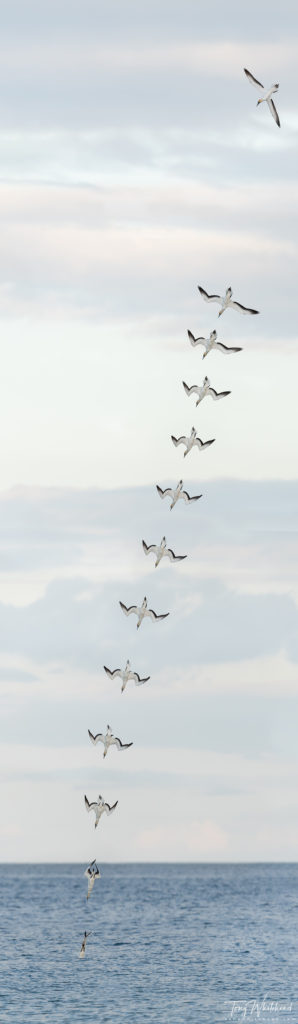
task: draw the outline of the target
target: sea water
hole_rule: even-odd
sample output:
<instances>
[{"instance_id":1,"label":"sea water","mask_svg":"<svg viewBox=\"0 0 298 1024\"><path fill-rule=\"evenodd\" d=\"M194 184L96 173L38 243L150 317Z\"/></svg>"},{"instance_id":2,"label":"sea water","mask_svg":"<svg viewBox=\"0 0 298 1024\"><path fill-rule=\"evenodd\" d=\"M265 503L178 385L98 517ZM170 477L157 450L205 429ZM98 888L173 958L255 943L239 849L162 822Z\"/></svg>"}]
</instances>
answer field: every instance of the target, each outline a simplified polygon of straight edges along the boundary
<instances>
[{"instance_id":1,"label":"sea water","mask_svg":"<svg viewBox=\"0 0 298 1024\"><path fill-rule=\"evenodd\" d=\"M4 865L0 868L1 888L1 955L0 1024L63 1024L189 1024L222 1024L226 1021L254 1021L258 1024L298 1024L298 865L193 865L157 864L101 865L102 877L96 881L90 900L86 901L87 881L83 874L85 865ZM85 959L78 958L84 929L92 932L87 942Z\"/></svg>"}]
</instances>

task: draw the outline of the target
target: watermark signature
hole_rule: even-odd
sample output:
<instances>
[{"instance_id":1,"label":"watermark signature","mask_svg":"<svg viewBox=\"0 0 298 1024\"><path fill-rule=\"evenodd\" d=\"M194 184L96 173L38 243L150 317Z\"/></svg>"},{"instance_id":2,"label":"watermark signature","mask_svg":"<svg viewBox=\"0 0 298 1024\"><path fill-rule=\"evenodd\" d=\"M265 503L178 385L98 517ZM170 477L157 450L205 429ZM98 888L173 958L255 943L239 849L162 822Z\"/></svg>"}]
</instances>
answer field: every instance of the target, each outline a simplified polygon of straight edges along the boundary
<instances>
[{"instance_id":1,"label":"watermark signature","mask_svg":"<svg viewBox=\"0 0 298 1024\"><path fill-rule=\"evenodd\" d=\"M231 1020L238 1024L243 1021L254 1020L260 1024L286 1024L291 1021L291 1015L293 1008L292 1002L288 999L276 1000L265 994L263 997L230 1001L227 1007L227 1011L226 1020Z\"/></svg>"}]
</instances>

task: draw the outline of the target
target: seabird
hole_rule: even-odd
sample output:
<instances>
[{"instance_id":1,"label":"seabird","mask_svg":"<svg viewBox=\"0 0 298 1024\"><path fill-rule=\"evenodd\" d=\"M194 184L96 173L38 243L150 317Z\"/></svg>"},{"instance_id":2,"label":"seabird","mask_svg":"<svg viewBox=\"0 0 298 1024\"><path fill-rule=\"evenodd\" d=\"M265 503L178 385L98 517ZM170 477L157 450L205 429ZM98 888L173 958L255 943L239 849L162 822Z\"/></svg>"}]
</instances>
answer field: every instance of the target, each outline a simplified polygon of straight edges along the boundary
<instances>
[{"instance_id":1,"label":"seabird","mask_svg":"<svg viewBox=\"0 0 298 1024\"><path fill-rule=\"evenodd\" d=\"M87 797L85 794L84 798L86 810L89 812L92 810L95 814L95 829L99 822L100 818L104 812L109 815L114 811L118 803L118 799L111 807L108 803L106 803L101 795L99 795L98 800L93 802L89 802Z\"/></svg>"},{"instance_id":2,"label":"seabird","mask_svg":"<svg viewBox=\"0 0 298 1024\"><path fill-rule=\"evenodd\" d=\"M109 725L107 725L107 730L106 734L99 733L94 736L88 728L88 732L91 742L95 745L99 742L103 742L104 748L103 757L105 758L107 754L108 750L111 745L116 745L118 750L122 750L127 749L133 745L132 742L124 744L119 738L114 736L111 729Z\"/></svg>"},{"instance_id":3,"label":"seabird","mask_svg":"<svg viewBox=\"0 0 298 1024\"><path fill-rule=\"evenodd\" d=\"M188 556L179 556L175 555L172 549L166 547L166 537L164 536L158 546L153 544L148 546L143 539L142 542L143 549L146 555L150 554L151 552L155 554L156 558L155 567L157 567L163 557L169 557L171 562L175 561L179 561L184 559Z\"/></svg>"},{"instance_id":4,"label":"seabird","mask_svg":"<svg viewBox=\"0 0 298 1024\"><path fill-rule=\"evenodd\" d=\"M148 681L152 677L148 676L144 676L142 680L136 671L131 673L130 662L126 662L125 669L114 669L114 672L111 672L111 669L107 669L107 665L103 665L104 672L107 672L107 676L110 676L110 679L115 679L117 675L122 681L121 693L125 690L126 684L129 679L134 679L135 685L140 686Z\"/></svg>"},{"instance_id":5,"label":"seabird","mask_svg":"<svg viewBox=\"0 0 298 1024\"><path fill-rule=\"evenodd\" d=\"M207 440L209 441L203 442L198 436L197 438L196 429L192 427L190 437L182 436L176 439L172 434L171 436L172 442L176 447L181 444L185 445L186 449L184 453L184 458L189 453L194 446L198 447L200 450L204 450L214 443L215 439Z\"/></svg>"},{"instance_id":6,"label":"seabird","mask_svg":"<svg viewBox=\"0 0 298 1024\"><path fill-rule=\"evenodd\" d=\"M131 671L131 664L128 659L124 670L118 669L112 671L104 665L104 669L107 675L111 678L120 677L122 680L121 692L123 692L129 679L133 679L136 686L142 685L150 679L150 677L141 678L138 673Z\"/></svg>"},{"instance_id":7,"label":"seabird","mask_svg":"<svg viewBox=\"0 0 298 1024\"><path fill-rule=\"evenodd\" d=\"M214 302L219 303L222 307L218 315L221 316L227 308L231 308L236 310L245 315L257 315L259 311L246 307L232 299L232 288L228 286L224 297L217 295L209 294L200 286L197 287L201 295L206 302Z\"/></svg>"},{"instance_id":8,"label":"seabird","mask_svg":"<svg viewBox=\"0 0 298 1024\"><path fill-rule=\"evenodd\" d=\"M195 392L198 396L196 403L196 407L201 403L204 398L210 396L214 400L219 400L231 394L231 391L225 391L218 393L211 387L210 382L206 375L201 386L194 385L190 387L183 381L183 386L186 393L188 397Z\"/></svg>"},{"instance_id":9,"label":"seabird","mask_svg":"<svg viewBox=\"0 0 298 1024\"><path fill-rule=\"evenodd\" d=\"M229 347L220 342L216 341L217 337L217 333L215 329L210 333L209 340L202 337L195 338L191 331L188 329L188 336L191 344L194 348L198 345L202 345L206 348L202 358L204 359L212 349L219 351L226 355L242 351L242 348L236 347Z\"/></svg>"},{"instance_id":10,"label":"seabird","mask_svg":"<svg viewBox=\"0 0 298 1024\"><path fill-rule=\"evenodd\" d=\"M85 956L86 942L88 937L91 933L91 931L89 932L85 931L82 943L81 948L79 955L80 958L84 958Z\"/></svg>"},{"instance_id":11,"label":"seabird","mask_svg":"<svg viewBox=\"0 0 298 1024\"><path fill-rule=\"evenodd\" d=\"M279 84L275 84L271 85L269 89L265 93L265 87L244 67L244 72L246 76L253 86L259 90L263 91L263 95L258 99L257 104L258 105L266 101L268 105L270 111L277 125L280 127L280 122L278 113L272 99L272 95L277 92L279 88Z\"/></svg>"},{"instance_id":12,"label":"seabird","mask_svg":"<svg viewBox=\"0 0 298 1024\"><path fill-rule=\"evenodd\" d=\"M177 502L181 498L188 504L192 502L196 502L203 495L199 495L191 497L187 491L183 490L183 480L180 480L177 485L175 489L167 488L164 491L160 486L156 485L156 488L161 499L163 499L168 496L172 499L170 507L170 510L172 510Z\"/></svg>"},{"instance_id":13,"label":"seabird","mask_svg":"<svg viewBox=\"0 0 298 1024\"><path fill-rule=\"evenodd\" d=\"M143 620L146 616L151 618L153 622L164 619L168 617L169 613L158 615L153 610L148 608L147 603L147 599L145 596L141 606L131 606L127 607L123 602L119 601L119 603L125 615L129 615L133 613L137 615L138 619L137 628L139 628Z\"/></svg>"},{"instance_id":14,"label":"seabird","mask_svg":"<svg viewBox=\"0 0 298 1024\"><path fill-rule=\"evenodd\" d=\"M101 877L101 875L96 863L96 860L93 860L87 868L84 873L84 877L87 877L88 881L88 889L86 898L89 899L94 885L95 879Z\"/></svg>"}]
</instances>

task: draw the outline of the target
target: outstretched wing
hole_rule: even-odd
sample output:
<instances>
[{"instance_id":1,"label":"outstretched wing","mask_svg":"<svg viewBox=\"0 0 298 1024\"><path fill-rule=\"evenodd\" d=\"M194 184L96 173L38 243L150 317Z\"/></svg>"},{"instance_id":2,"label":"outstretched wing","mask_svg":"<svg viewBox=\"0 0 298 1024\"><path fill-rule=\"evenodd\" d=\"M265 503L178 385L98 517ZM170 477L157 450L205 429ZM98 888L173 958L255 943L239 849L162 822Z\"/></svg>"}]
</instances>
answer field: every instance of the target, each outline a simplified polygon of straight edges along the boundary
<instances>
[{"instance_id":1,"label":"outstretched wing","mask_svg":"<svg viewBox=\"0 0 298 1024\"><path fill-rule=\"evenodd\" d=\"M113 678L119 676L120 678L121 674L121 670L119 669L117 669L113 671L109 670L110 669L105 666L103 666L106 673L110 678Z\"/></svg>"},{"instance_id":2,"label":"outstretched wing","mask_svg":"<svg viewBox=\"0 0 298 1024\"><path fill-rule=\"evenodd\" d=\"M99 741L103 743L105 742L105 738L103 734L97 734L94 736L88 728L88 734L93 744L96 745Z\"/></svg>"},{"instance_id":3,"label":"outstretched wing","mask_svg":"<svg viewBox=\"0 0 298 1024\"><path fill-rule=\"evenodd\" d=\"M118 737L114 737L113 741L112 742L116 745L118 750L122 750L127 749L133 745L133 742L127 743L126 744L122 743L120 739Z\"/></svg>"},{"instance_id":4,"label":"outstretched wing","mask_svg":"<svg viewBox=\"0 0 298 1024\"><path fill-rule=\"evenodd\" d=\"M115 805L110 806L109 804L105 802L103 806L103 809L108 815L112 813L115 809L118 803L118 799L114 804Z\"/></svg>"},{"instance_id":5,"label":"outstretched wing","mask_svg":"<svg viewBox=\"0 0 298 1024\"><path fill-rule=\"evenodd\" d=\"M232 393L230 391L226 391L219 393L218 393L211 387L209 387L208 390L207 394L211 396L213 400L219 400L227 396Z\"/></svg>"},{"instance_id":6,"label":"outstretched wing","mask_svg":"<svg viewBox=\"0 0 298 1024\"><path fill-rule=\"evenodd\" d=\"M264 86L248 71L245 67L243 72L247 75L246 76L253 86L258 89L264 89Z\"/></svg>"},{"instance_id":7,"label":"outstretched wing","mask_svg":"<svg viewBox=\"0 0 298 1024\"><path fill-rule=\"evenodd\" d=\"M89 812L92 810L96 813L97 809L97 803L95 802L89 802L87 797L85 794L84 798L86 810Z\"/></svg>"},{"instance_id":8,"label":"outstretched wing","mask_svg":"<svg viewBox=\"0 0 298 1024\"><path fill-rule=\"evenodd\" d=\"M167 616L168 618L169 613L161 614L163 615L158 615L151 609L147 609L145 613L145 615L149 616L152 620L153 621L165 619Z\"/></svg>"},{"instance_id":9,"label":"outstretched wing","mask_svg":"<svg viewBox=\"0 0 298 1024\"><path fill-rule=\"evenodd\" d=\"M271 98L267 100L267 101L270 111L277 125L280 127L280 123L279 116L272 98Z\"/></svg>"},{"instance_id":10,"label":"outstretched wing","mask_svg":"<svg viewBox=\"0 0 298 1024\"><path fill-rule=\"evenodd\" d=\"M199 438L196 438L194 442L194 445L199 447L200 450L203 450L208 447L214 443L215 439L212 439L205 442L201 442L203 441Z\"/></svg>"},{"instance_id":11,"label":"outstretched wing","mask_svg":"<svg viewBox=\"0 0 298 1024\"><path fill-rule=\"evenodd\" d=\"M133 673L132 672L131 677L135 682L136 685L141 685L148 681L150 678L151 677L140 678L139 674L137 673Z\"/></svg>"},{"instance_id":12,"label":"outstretched wing","mask_svg":"<svg viewBox=\"0 0 298 1024\"><path fill-rule=\"evenodd\" d=\"M186 383L183 381L182 383L185 391L188 397L193 393L195 393L199 394L200 390L200 388L199 387L195 385L190 387L188 387Z\"/></svg>"},{"instance_id":13,"label":"outstretched wing","mask_svg":"<svg viewBox=\"0 0 298 1024\"><path fill-rule=\"evenodd\" d=\"M169 558L171 562L178 560L178 561L183 560L188 556L176 556L173 551L173 550L168 548L164 550L164 556Z\"/></svg>"},{"instance_id":14,"label":"outstretched wing","mask_svg":"<svg viewBox=\"0 0 298 1024\"><path fill-rule=\"evenodd\" d=\"M258 315L259 311L246 307L239 303L235 301L230 301L229 306L229 307L234 309L240 312L244 315Z\"/></svg>"},{"instance_id":15,"label":"outstretched wing","mask_svg":"<svg viewBox=\"0 0 298 1024\"><path fill-rule=\"evenodd\" d=\"M209 294L200 286L198 286L198 289L203 299L207 302L216 302L220 304L222 303L222 298L218 295L214 294Z\"/></svg>"},{"instance_id":16,"label":"outstretched wing","mask_svg":"<svg viewBox=\"0 0 298 1024\"><path fill-rule=\"evenodd\" d=\"M242 348L237 347L229 347L224 345L223 343L217 342L216 345L216 349L220 350L222 353L226 355L242 351Z\"/></svg>"},{"instance_id":17,"label":"outstretched wing","mask_svg":"<svg viewBox=\"0 0 298 1024\"><path fill-rule=\"evenodd\" d=\"M182 491L180 496L184 499L185 503L190 503L198 500L203 496L201 495L191 497L186 491Z\"/></svg>"},{"instance_id":18,"label":"outstretched wing","mask_svg":"<svg viewBox=\"0 0 298 1024\"><path fill-rule=\"evenodd\" d=\"M147 545L145 541L143 539L142 542L143 549L146 555L147 555L152 552L156 553L157 551L157 546L155 545Z\"/></svg>"},{"instance_id":19,"label":"outstretched wing","mask_svg":"<svg viewBox=\"0 0 298 1024\"><path fill-rule=\"evenodd\" d=\"M119 603L123 611L126 615L129 615L133 613L138 614L138 610L136 606L131 606L127 607L123 602L119 601Z\"/></svg>"},{"instance_id":20,"label":"outstretched wing","mask_svg":"<svg viewBox=\"0 0 298 1024\"><path fill-rule=\"evenodd\" d=\"M178 439L171 435L171 437L173 444L177 447L178 445L187 443L187 438L184 436L179 437Z\"/></svg>"},{"instance_id":21,"label":"outstretched wing","mask_svg":"<svg viewBox=\"0 0 298 1024\"><path fill-rule=\"evenodd\" d=\"M160 497L163 499L166 495L167 496L173 497L173 492L171 488L167 488L164 490L163 490L157 485L156 484L156 488Z\"/></svg>"},{"instance_id":22,"label":"outstretched wing","mask_svg":"<svg viewBox=\"0 0 298 1024\"><path fill-rule=\"evenodd\" d=\"M193 347L195 347L198 345L206 345L206 339L202 337L195 338L191 331L189 330L187 331L190 342Z\"/></svg>"}]
</instances>

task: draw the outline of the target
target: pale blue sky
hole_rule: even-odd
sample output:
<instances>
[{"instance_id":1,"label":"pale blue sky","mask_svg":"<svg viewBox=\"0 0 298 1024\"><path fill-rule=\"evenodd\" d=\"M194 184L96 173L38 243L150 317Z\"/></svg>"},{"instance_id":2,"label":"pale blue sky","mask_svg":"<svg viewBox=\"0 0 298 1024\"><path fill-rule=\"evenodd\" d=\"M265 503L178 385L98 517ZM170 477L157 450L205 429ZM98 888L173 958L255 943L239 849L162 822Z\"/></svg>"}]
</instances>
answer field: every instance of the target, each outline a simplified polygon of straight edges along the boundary
<instances>
[{"instance_id":1,"label":"pale blue sky","mask_svg":"<svg viewBox=\"0 0 298 1024\"><path fill-rule=\"evenodd\" d=\"M4 697L1 774L4 780L0 830L2 859L123 859L296 859L297 855L297 560L297 151L298 145L297 14L292 3L242 6L237 3L157 2L12 2L1 15L0 76L0 298L2 353L0 428L3 441L0 471L0 676ZM259 318L243 318L230 311L216 323L217 310L199 299L198 282L213 293L231 284L237 299L260 310ZM223 343L243 345L243 352L229 360L212 353L205 362L189 345L186 328L206 335L216 324ZM103 822L98 850L82 798L83 791L119 800L118 814ZM280 132L242 73L244 64L263 82L279 81ZM117 603L141 601L145 593L158 612L170 611L170 618L155 627L146 621L138 634ZM121 757L113 750L104 763L87 738L87 728L99 732L108 724L134 747ZM105 678L101 665L122 666L129 656L139 672L152 675L147 688L125 690ZM204 495L195 507L170 509L156 495L155 483L176 484L182 474L188 490ZM143 555L140 539L157 543L164 533L174 550L189 557L182 565L155 568ZM196 405L183 394L182 381L199 384L207 372L215 389L233 392L225 402ZM188 432L194 422L202 438L217 438L210 451L183 456L171 445L170 435Z\"/></svg>"}]
</instances>

